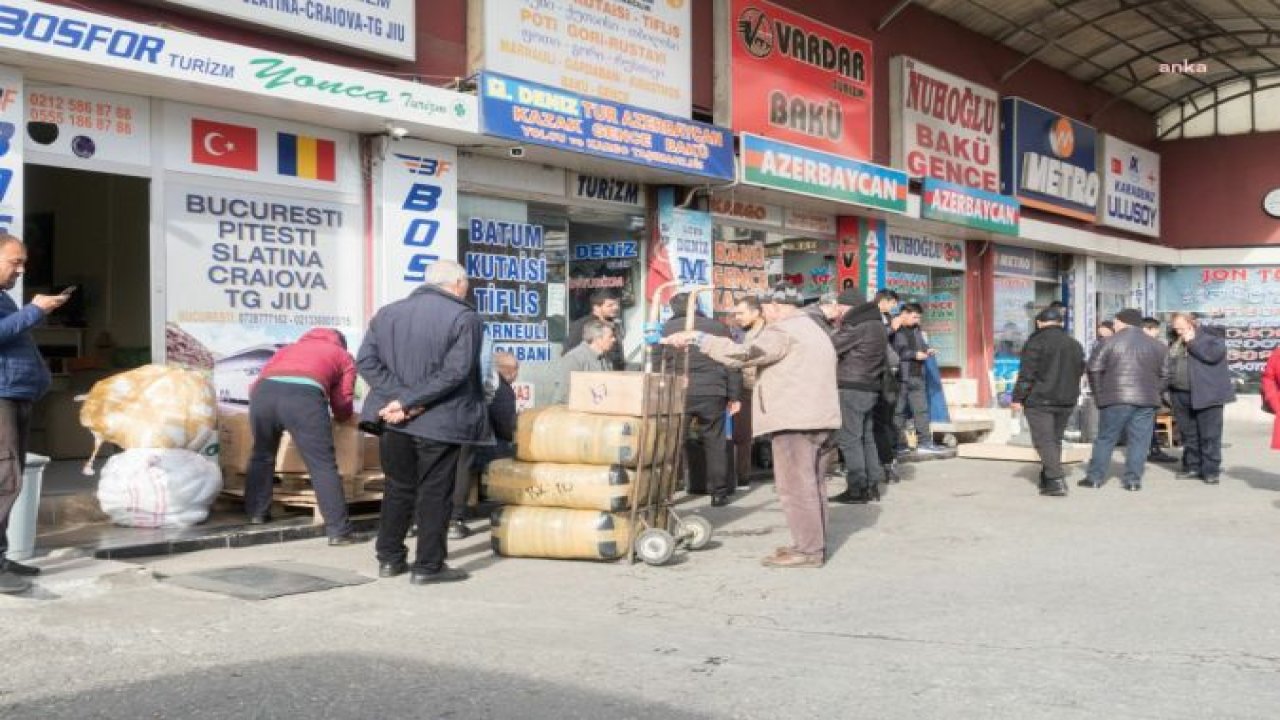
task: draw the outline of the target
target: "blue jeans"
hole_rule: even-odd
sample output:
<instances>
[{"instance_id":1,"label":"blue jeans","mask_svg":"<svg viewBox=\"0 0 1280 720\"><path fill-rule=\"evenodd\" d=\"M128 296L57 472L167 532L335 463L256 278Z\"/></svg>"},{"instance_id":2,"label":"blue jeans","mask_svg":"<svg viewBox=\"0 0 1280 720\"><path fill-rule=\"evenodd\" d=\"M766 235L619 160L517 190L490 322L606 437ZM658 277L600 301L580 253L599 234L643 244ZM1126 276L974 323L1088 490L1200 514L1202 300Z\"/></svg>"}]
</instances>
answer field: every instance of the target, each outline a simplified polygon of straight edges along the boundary
<instances>
[{"instance_id":1,"label":"blue jeans","mask_svg":"<svg viewBox=\"0 0 1280 720\"><path fill-rule=\"evenodd\" d=\"M1109 469L1113 452L1122 432L1126 433L1126 454L1123 484L1140 484L1144 471L1154 425L1155 408L1118 404L1099 409L1099 429L1093 444L1092 456L1086 477L1096 485L1104 482Z\"/></svg>"}]
</instances>

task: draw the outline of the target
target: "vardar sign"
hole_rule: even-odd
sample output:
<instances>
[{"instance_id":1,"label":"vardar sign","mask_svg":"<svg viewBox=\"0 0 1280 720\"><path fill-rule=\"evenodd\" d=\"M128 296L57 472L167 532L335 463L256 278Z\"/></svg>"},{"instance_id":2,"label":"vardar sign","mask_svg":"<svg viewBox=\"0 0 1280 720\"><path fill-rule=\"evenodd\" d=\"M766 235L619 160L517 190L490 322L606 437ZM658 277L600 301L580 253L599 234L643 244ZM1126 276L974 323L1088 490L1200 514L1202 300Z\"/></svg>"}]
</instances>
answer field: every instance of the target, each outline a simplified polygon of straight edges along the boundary
<instances>
[{"instance_id":1,"label":"vardar sign","mask_svg":"<svg viewBox=\"0 0 1280 720\"><path fill-rule=\"evenodd\" d=\"M1090 222L1096 221L1101 184L1097 166L1097 134L1094 128L1018 98L1004 98L1002 102L1001 193L1017 197L1026 206Z\"/></svg>"},{"instance_id":2,"label":"vardar sign","mask_svg":"<svg viewBox=\"0 0 1280 720\"><path fill-rule=\"evenodd\" d=\"M893 58L891 72L891 106L893 113L893 157L895 166L905 168L910 176L935 179L991 192L999 192L999 97L995 91L926 65L910 58Z\"/></svg>"}]
</instances>

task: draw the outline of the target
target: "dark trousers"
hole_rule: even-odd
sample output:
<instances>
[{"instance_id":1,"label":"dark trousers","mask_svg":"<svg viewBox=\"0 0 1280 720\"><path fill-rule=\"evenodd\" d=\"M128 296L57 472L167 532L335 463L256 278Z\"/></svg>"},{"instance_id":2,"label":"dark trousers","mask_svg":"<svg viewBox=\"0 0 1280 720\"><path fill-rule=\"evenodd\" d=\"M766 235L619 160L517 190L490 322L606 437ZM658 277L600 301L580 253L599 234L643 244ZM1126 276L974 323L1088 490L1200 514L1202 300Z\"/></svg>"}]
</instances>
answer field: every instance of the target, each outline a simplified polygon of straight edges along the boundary
<instances>
[{"instance_id":1,"label":"dark trousers","mask_svg":"<svg viewBox=\"0 0 1280 720\"><path fill-rule=\"evenodd\" d=\"M459 450L452 497L452 505L451 520L460 521L465 520L468 514L468 502L470 493L478 474L475 469L475 448L471 446L461 446Z\"/></svg>"},{"instance_id":2,"label":"dark trousers","mask_svg":"<svg viewBox=\"0 0 1280 720\"><path fill-rule=\"evenodd\" d=\"M1098 485L1106 479L1112 455L1122 433L1127 436L1125 469L1123 479L1124 484L1140 484L1149 450L1149 440L1154 422L1155 408L1130 405L1112 405L1100 409L1098 434L1094 441L1091 459L1088 470L1088 479Z\"/></svg>"},{"instance_id":3,"label":"dark trousers","mask_svg":"<svg viewBox=\"0 0 1280 720\"><path fill-rule=\"evenodd\" d=\"M744 390L744 397L741 402L741 408L738 413L733 416L733 420L734 466L736 478L738 485L747 485L752 474L753 466L753 443L751 414L752 410L752 404L750 392Z\"/></svg>"},{"instance_id":4,"label":"dark trousers","mask_svg":"<svg viewBox=\"0 0 1280 720\"><path fill-rule=\"evenodd\" d=\"M1042 479L1062 479L1066 475L1061 462L1063 439L1068 422L1074 410L1073 406L1040 406L1024 408L1024 413L1031 435L1033 444L1041 460L1042 466Z\"/></svg>"},{"instance_id":5,"label":"dark trousers","mask_svg":"<svg viewBox=\"0 0 1280 720\"><path fill-rule=\"evenodd\" d=\"M896 396L891 397L881 392L877 399L877 403L872 413L874 441L879 459L882 467L887 467L894 462L898 435L895 418L896 412Z\"/></svg>"},{"instance_id":6,"label":"dark trousers","mask_svg":"<svg viewBox=\"0 0 1280 720\"><path fill-rule=\"evenodd\" d=\"M1221 471L1222 455L1221 451L1224 407L1220 405L1197 410L1192 408L1190 392L1175 390L1171 392L1176 420L1182 439L1184 449L1182 463L1184 470L1207 476L1218 476Z\"/></svg>"},{"instance_id":7,"label":"dark trousers","mask_svg":"<svg viewBox=\"0 0 1280 720\"><path fill-rule=\"evenodd\" d=\"M895 415L896 419L898 447L907 447L905 432L908 424L908 409L910 412L910 420L914 425L918 445L932 445L932 436L930 426L929 407L924 376L908 376L903 379L896 405Z\"/></svg>"},{"instance_id":8,"label":"dark trousers","mask_svg":"<svg viewBox=\"0 0 1280 720\"><path fill-rule=\"evenodd\" d=\"M690 428L685 440L685 450L690 492L705 492L717 497L726 497L735 491L736 479L729 476L727 465L727 443L725 435L725 417L727 402L726 397L708 396L689 396L686 402L686 413Z\"/></svg>"},{"instance_id":9,"label":"dark trousers","mask_svg":"<svg viewBox=\"0 0 1280 720\"><path fill-rule=\"evenodd\" d=\"M277 453L283 432L289 432L305 463L329 537L333 537L352 532L341 480L337 467L328 400L323 391L316 387L264 380L254 388L250 403L250 422L254 443L245 486L245 509L249 516L267 515L271 505L274 471Z\"/></svg>"},{"instance_id":10,"label":"dark trousers","mask_svg":"<svg viewBox=\"0 0 1280 720\"><path fill-rule=\"evenodd\" d=\"M7 532L12 509L22 488L32 403L28 401L0 398L0 561L8 550Z\"/></svg>"},{"instance_id":11,"label":"dark trousers","mask_svg":"<svg viewBox=\"0 0 1280 720\"><path fill-rule=\"evenodd\" d=\"M382 434L380 446L382 463L386 478L376 550L377 559L382 563L405 561L408 554L405 539L411 526L417 522L417 545L413 569L429 573L439 572L444 566L447 550L447 526L453 506L453 495L461 446L438 442L390 430Z\"/></svg>"},{"instance_id":12,"label":"dark trousers","mask_svg":"<svg viewBox=\"0 0 1280 720\"><path fill-rule=\"evenodd\" d=\"M842 426L836 436L844 461L848 491L855 492L871 489L884 480L884 474L878 451L874 429L874 413L879 396L876 392L853 389L839 389L839 395L842 418Z\"/></svg>"}]
</instances>

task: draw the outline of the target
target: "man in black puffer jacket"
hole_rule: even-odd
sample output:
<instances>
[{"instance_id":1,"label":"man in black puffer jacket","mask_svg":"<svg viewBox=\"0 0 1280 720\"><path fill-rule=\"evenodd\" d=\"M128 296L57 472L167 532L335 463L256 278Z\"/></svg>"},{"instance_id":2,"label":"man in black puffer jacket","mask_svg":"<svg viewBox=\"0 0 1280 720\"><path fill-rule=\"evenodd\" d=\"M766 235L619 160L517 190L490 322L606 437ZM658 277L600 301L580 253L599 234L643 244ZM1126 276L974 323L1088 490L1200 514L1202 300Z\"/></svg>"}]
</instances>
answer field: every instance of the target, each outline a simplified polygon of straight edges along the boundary
<instances>
[{"instance_id":1,"label":"man in black puffer jacket","mask_svg":"<svg viewBox=\"0 0 1280 720\"><path fill-rule=\"evenodd\" d=\"M736 487L736 480L728 471L727 443L725 429L726 410L734 415L741 408L739 401L742 389L741 371L729 368L710 359L694 346L686 350L689 354L689 382L686 392L686 413L692 430L687 437L685 447L690 492L694 494L710 493L713 507L727 504ZM672 316L663 326L663 336L667 337L684 330L689 312L694 313L693 329L714 336L730 338L729 330L724 324L701 315L696 308L688 308L689 296L681 292L670 299Z\"/></svg>"},{"instance_id":2,"label":"man in black puffer jacket","mask_svg":"<svg viewBox=\"0 0 1280 720\"><path fill-rule=\"evenodd\" d=\"M841 306L853 306L842 318L832 337L838 358L837 375L843 427L837 432L837 440L844 457L847 489L831 501L844 503L863 503L879 499L879 485L884 479L884 472L877 450L874 429L874 412L882 389L888 348L887 333L877 304L873 302L860 303L856 292L846 289L836 301Z\"/></svg>"},{"instance_id":3,"label":"man in black puffer jacket","mask_svg":"<svg viewBox=\"0 0 1280 720\"><path fill-rule=\"evenodd\" d=\"M1126 490L1140 490L1156 410L1167 381L1166 366L1167 347L1141 331L1142 314L1135 309L1123 309L1115 317L1116 334L1102 344L1088 361L1088 375L1095 402L1099 409L1099 428L1086 478L1078 483L1082 487L1098 488L1104 484L1113 451L1122 432L1126 432L1126 464L1122 482Z\"/></svg>"},{"instance_id":4,"label":"man in black puffer jacket","mask_svg":"<svg viewBox=\"0 0 1280 720\"><path fill-rule=\"evenodd\" d=\"M1024 345L1018 376L1012 394L1012 408L1024 412L1034 445L1041 460L1040 494L1050 496L1066 495L1066 487L1063 481L1065 474L1061 463L1062 443L1067 423L1080 395L1080 381L1084 371L1084 348L1063 329L1063 313L1056 308L1051 307L1040 312L1036 318L1037 330Z\"/></svg>"}]
</instances>

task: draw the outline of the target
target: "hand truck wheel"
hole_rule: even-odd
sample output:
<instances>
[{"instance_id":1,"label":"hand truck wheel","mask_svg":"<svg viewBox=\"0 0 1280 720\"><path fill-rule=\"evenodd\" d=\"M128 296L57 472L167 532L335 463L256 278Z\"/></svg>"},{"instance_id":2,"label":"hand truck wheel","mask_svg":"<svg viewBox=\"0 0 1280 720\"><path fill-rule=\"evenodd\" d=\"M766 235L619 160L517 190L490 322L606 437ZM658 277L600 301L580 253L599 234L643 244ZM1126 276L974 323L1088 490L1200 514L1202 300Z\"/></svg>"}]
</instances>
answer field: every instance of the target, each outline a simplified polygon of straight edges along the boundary
<instances>
[{"instance_id":1,"label":"hand truck wheel","mask_svg":"<svg viewBox=\"0 0 1280 720\"><path fill-rule=\"evenodd\" d=\"M642 561L649 565L660 566L671 560L676 548L675 538L665 530L657 528L649 528L640 533L635 542L635 551Z\"/></svg>"},{"instance_id":2,"label":"hand truck wheel","mask_svg":"<svg viewBox=\"0 0 1280 720\"><path fill-rule=\"evenodd\" d=\"M708 520L700 516L691 515L681 518L682 534L687 541L689 549L696 551L705 548L711 541L713 534L713 527Z\"/></svg>"}]
</instances>

